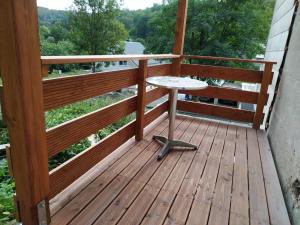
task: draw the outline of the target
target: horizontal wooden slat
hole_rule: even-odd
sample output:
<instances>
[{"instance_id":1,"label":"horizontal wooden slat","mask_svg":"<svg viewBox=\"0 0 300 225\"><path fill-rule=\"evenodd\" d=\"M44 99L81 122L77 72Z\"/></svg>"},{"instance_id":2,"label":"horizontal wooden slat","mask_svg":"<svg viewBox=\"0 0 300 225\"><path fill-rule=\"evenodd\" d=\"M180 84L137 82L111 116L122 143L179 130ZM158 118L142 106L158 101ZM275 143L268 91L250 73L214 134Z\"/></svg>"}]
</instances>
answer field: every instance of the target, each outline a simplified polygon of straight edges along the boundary
<instances>
[{"instance_id":1,"label":"horizontal wooden slat","mask_svg":"<svg viewBox=\"0 0 300 225\"><path fill-rule=\"evenodd\" d=\"M181 74L184 75L188 75L202 77L207 77L219 79L230 80L247 82L252 83L261 83L262 79L263 73L262 71L258 71L245 69L233 68L217 66L200 65L196 64L182 64L181 70Z\"/></svg>"},{"instance_id":2,"label":"horizontal wooden slat","mask_svg":"<svg viewBox=\"0 0 300 225\"><path fill-rule=\"evenodd\" d=\"M114 104L93 112L72 120L47 130L47 138L49 157L52 157L71 145L78 142L82 139L96 132L130 114L136 111L137 101L137 96L132 97L124 100ZM157 88L147 92L146 99L146 104L149 104L154 101L168 94L167 90Z\"/></svg>"},{"instance_id":3,"label":"horizontal wooden slat","mask_svg":"<svg viewBox=\"0 0 300 225\"><path fill-rule=\"evenodd\" d=\"M186 94L188 95L205 97L222 99L226 100L230 100L240 102L256 104L258 99L258 93L256 92L245 91L237 89L218 87L209 86L208 88L202 90L190 91L180 91L180 93Z\"/></svg>"},{"instance_id":4,"label":"horizontal wooden slat","mask_svg":"<svg viewBox=\"0 0 300 225\"><path fill-rule=\"evenodd\" d=\"M171 73L172 64L160 64L162 65L149 66L148 69L148 77L159 76L161 76L170 75Z\"/></svg>"},{"instance_id":5,"label":"horizontal wooden slat","mask_svg":"<svg viewBox=\"0 0 300 225\"><path fill-rule=\"evenodd\" d=\"M145 116L145 126L149 125L152 122L169 109L168 108L169 101L166 101L164 102L147 112Z\"/></svg>"},{"instance_id":6,"label":"horizontal wooden slat","mask_svg":"<svg viewBox=\"0 0 300 225\"><path fill-rule=\"evenodd\" d=\"M103 72L92 74L83 75L60 78L51 79L43 81L44 105L45 111L55 108L60 107L78 101L90 98L124 88L137 84L138 69L127 69L129 70L124 70L108 72Z\"/></svg>"},{"instance_id":7,"label":"horizontal wooden slat","mask_svg":"<svg viewBox=\"0 0 300 225\"><path fill-rule=\"evenodd\" d=\"M194 113L202 114L219 117L231 120L246 122L252 122L254 117L254 112L249 111L245 110L241 110L233 108L214 105L184 101L178 101L178 110Z\"/></svg>"},{"instance_id":8,"label":"horizontal wooden slat","mask_svg":"<svg viewBox=\"0 0 300 225\"><path fill-rule=\"evenodd\" d=\"M43 65L60 64L73 64L82 63L103 62L124 61L135 60L140 60L161 59L172 59L181 57L179 55L169 54L163 54L151 55L153 54L145 55L141 55L135 54L137 55L91 55L69 56L43 56L41 57L41 61Z\"/></svg>"},{"instance_id":9,"label":"horizontal wooden slat","mask_svg":"<svg viewBox=\"0 0 300 225\"><path fill-rule=\"evenodd\" d=\"M146 99L146 104L149 104L158 99L170 93L167 91L169 90L160 88L156 88L154 89L153 89L147 92Z\"/></svg>"},{"instance_id":10,"label":"horizontal wooden slat","mask_svg":"<svg viewBox=\"0 0 300 225\"><path fill-rule=\"evenodd\" d=\"M136 121L132 121L132 122L120 129L104 139L96 145L86 150L65 163L50 172L50 198L53 197L64 189L85 173L100 161L107 156L124 143L132 137L133 137L135 133L135 129ZM146 113L145 118L145 125L149 125L153 121L156 119L167 110L168 103L166 102L153 109Z\"/></svg>"},{"instance_id":11,"label":"horizontal wooden slat","mask_svg":"<svg viewBox=\"0 0 300 225\"><path fill-rule=\"evenodd\" d=\"M136 96L130 98L96 111L75 119L67 122L56 127L52 128L47 131L47 138L49 157L52 157L71 145L78 142L82 139L94 133L128 115L136 111L137 100Z\"/></svg>"},{"instance_id":12,"label":"horizontal wooden slat","mask_svg":"<svg viewBox=\"0 0 300 225\"><path fill-rule=\"evenodd\" d=\"M104 158L128 140L134 135L135 131L135 121L132 122L109 136L96 145L86 150L60 166L54 170L50 172L50 198L53 197L72 183L78 178L85 173Z\"/></svg>"},{"instance_id":13,"label":"horizontal wooden slat","mask_svg":"<svg viewBox=\"0 0 300 225\"><path fill-rule=\"evenodd\" d=\"M253 63L257 63L261 64L270 63L276 64L277 63L272 61L258 60L248 59L232 58L222 57L204 56L186 55L182 56L185 58L192 59L201 59L206 60L223 61L231 61L236 62Z\"/></svg>"}]
</instances>

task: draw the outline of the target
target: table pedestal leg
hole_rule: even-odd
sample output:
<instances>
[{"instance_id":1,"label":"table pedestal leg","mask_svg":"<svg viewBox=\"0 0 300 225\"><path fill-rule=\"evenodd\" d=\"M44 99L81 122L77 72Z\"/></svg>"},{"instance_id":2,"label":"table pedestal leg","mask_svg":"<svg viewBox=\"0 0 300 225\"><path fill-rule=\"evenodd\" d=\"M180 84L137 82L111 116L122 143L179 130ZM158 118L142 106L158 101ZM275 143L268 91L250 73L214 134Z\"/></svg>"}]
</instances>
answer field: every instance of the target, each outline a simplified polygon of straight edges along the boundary
<instances>
[{"instance_id":1,"label":"table pedestal leg","mask_svg":"<svg viewBox=\"0 0 300 225\"><path fill-rule=\"evenodd\" d=\"M197 146L178 140L174 140L175 118L176 120L176 108L177 104L178 90L172 90L172 98L170 113L169 126L169 130L168 139L164 137L160 136L153 136L153 139L157 141L162 147L158 154L157 159L160 160L172 149L181 148L186 148L183 150L197 150L198 148Z\"/></svg>"}]
</instances>

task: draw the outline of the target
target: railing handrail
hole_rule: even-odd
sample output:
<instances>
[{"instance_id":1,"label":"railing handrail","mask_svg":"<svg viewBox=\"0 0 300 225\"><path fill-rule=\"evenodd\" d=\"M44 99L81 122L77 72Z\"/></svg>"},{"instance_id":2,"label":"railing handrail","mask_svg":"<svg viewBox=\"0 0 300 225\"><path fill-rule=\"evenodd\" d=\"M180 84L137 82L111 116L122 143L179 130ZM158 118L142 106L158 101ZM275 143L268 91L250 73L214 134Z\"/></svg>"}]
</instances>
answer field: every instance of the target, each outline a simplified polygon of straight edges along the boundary
<instances>
[{"instance_id":1,"label":"railing handrail","mask_svg":"<svg viewBox=\"0 0 300 225\"><path fill-rule=\"evenodd\" d=\"M138 54L136 55L88 55L66 56L43 56L41 57L41 61L42 65L64 64L88 63L99 62L109 62L122 61L137 60L141 60L162 59L173 59L180 58L180 55L168 54Z\"/></svg>"},{"instance_id":2,"label":"railing handrail","mask_svg":"<svg viewBox=\"0 0 300 225\"><path fill-rule=\"evenodd\" d=\"M277 62L273 61L258 60L250 59L231 58L223 57L205 56L190 55L183 55L182 58L197 59L210 60L227 61L243 62L248 63L249 63L267 64L268 63L273 64L277 64Z\"/></svg>"}]
</instances>

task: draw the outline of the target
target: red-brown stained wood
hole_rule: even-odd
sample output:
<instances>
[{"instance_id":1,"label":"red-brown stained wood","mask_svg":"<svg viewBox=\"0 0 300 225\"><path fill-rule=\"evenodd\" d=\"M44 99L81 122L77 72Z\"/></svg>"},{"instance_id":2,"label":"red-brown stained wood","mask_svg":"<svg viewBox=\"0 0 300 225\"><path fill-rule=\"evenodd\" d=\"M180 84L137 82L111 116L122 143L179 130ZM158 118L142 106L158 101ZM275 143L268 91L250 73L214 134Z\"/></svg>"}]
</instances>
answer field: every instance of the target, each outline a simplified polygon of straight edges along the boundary
<instances>
[{"instance_id":1,"label":"red-brown stained wood","mask_svg":"<svg viewBox=\"0 0 300 225\"><path fill-rule=\"evenodd\" d=\"M54 108L60 107L79 101L98 96L127 87L132 86L137 84L138 74L138 69L127 69L129 70L124 70L108 72L101 72L93 74L82 75L51 79L43 81L44 103L44 110L47 111Z\"/></svg>"},{"instance_id":2,"label":"red-brown stained wood","mask_svg":"<svg viewBox=\"0 0 300 225\"><path fill-rule=\"evenodd\" d=\"M165 112L169 109L168 108L169 102L168 101L164 101L166 102L162 103L149 111L146 113L145 122L145 126L149 125L152 122Z\"/></svg>"},{"instance_id":3,"label":"red-brown stained wood","mask_svg":"<svg viewBox=\"0 0 300 225\"><path fill-rule=\"evenodd\" d=\"M277 64L277 62L266 61L262 60L244 59L236 58L220 57L206 56L202 56L188 55L184 55L183 58L194 59L202 59L206 60L221 61L232 61L236 62L253 63L263 64L268 63Z\"/></svg>"},{"instance_id":4,"label":"red-brown stained wood","mask_svg":"<svg viewBox=\"0 0 300 225\"><path fill-rule=\"evenodd\" d=\"M168 59L179 58L180 56L181 55L167 54L151 54L147 55L141 54L142 55L137 54L135 55L90 55L68 56L42 56L41 59L42 65L63 64L75 64L82 63L103 62L113 62L120 61L139 60L162 59Z\"/></svg>"},{"instance_id":5,"label":"red-brown stained wood","mask_svg":"<svg viewBox=\"0 0 300 225\"><path fill-rule=\"evenodd\" d=\"M162 65L148 66L148 77L159 76L161 76L170 75L172 70L172 64L160 64Z\"/></svg>"},{"instance_id":6,"label":"red-brown stained wood","mask_svg":"<svg viewBox=\"0 0 300 225\"><path fill-rule=\"evenodd\" d=\"M38 224L38 217L37 204L41 201L46 199L49 193L48 158L46 142L44 114L41 75L40 52L38 26L38 22L36 1L32 0L20 0L18 1L9 0L5 1L0 1L0 52L1 74L4 88L5 98L5 104L7 115L7 124L9 133L11 148L11 157L13 165L17 196L19 203L20 214L23 225L33 225Z\"/></svg>"},{"instance_id":7,"label":"red-brown stained wood","mask_svg":"<svg viewBox=\"0 0 300 225\"><path fill-rule=\"evenodd\" d=\"M220 87L209 86L208 88L201 90L192 91L188 91L184 90L178 92L180 93L195 96L207 97L211 98L215 98L240 102L255 104L257 103L258 98L258 94L257 92L245 91L237 89L228 88Z\"/></svg>"},{"instance_id":8,"label":"red-brown stained wood","mask_svg":"<svg viewBox=\"0 0 300 225\"><path fill-rule=\"evenodd\" d=\"M254 116L254 112L249 111L245 110L235 109L235 108L212 105L202 103L198 103L186 101L183 101L179 100L178 103L178 110L195 113L209 115L223 118L238 121L246 122L250 122L253 120Z\"/></svg>"},{"instance_id":9,"label":"red-brown stained wood","mask_svg":"<svg viewBox=\"0 0 300 225\"><path fill-rule=\"evenodd\" d=\"M73 182L79 177L85 173L105 157L115 150L116 148L120 146L133 136L135 131L135 121L134 121L110 135L94 146L77 155L73 158L52 171L50 173L50 196L53 197Z\"/></svg>"},{"instance_id":10,"label":"red-brown stained wood","mask_svg":"<svg viewBox=\"0 0 300 225\"><path fill-rule=\"evenodd\" d=\"M158 99L163 97L169 93L167 89L158 88L154 88L156 89L153 89L147 92L146 99L146 104L149 104Z\"/></svg>"},{"instance_id":11,"label":"red-brown stained wood","mask_svg":"<svg viewBox=\"0 0 300 225\"><path fill-rule=\"evenodd\" d=\"M272 80L272 72L273 64L271 63L267 63L265 66L263 74L263 79L261 84L260 91L257 104L256 111L253 122L253 128L258 130L263 121L264 116L263 113L264 107L266 103L267 99L269 83L270 84Z\"/></svg>"},{"instance_id":12,"label":"red-brown stained wood","mask_svg":"<svg viewBox=\"0 0 300 225\"><path fill-rule=\"evenodd\" d=\"M3 122L5 123L7 117L6 113L5 104L4 100L5 101L4 95L3 86L0 86L0 103L2 118Z\"/></svg>"},{"instance_id":13,"label":"red-brown stained wood","mask_svg":"<svg viewBox=\"0 0 300 225\"><path fill-rule=\"evenodd\" d=\"M130 98L106 107L78 118L72 120L64 123L48 130L47 131L47 142L48 146L49 158L57 154L63 150L71 145L80 141L81 140L115 122L128 115L136 111L137 100L135 96Z\"/></svg>"},{"instance_id":14,"label":"red-brown stained wood","mask_svg":"<svg viewBox=\"0 0 300 225\"><path fill-rule=\"evenodd\" d=\"M135 137L137 141L138 141L142 140L144 135L145 119L146 96L146 80L148 73L147 67L148 61L146 60L140 60L139 62L139 66L138 85L137 104L136 121L136 130Z\"/></svg>"},{"instance_id":15,"label":"red-brown stained wood","mask_svg":"<svg viewBox=\"0 0 300 225\"><path fill-rule=\"evenodd\" d=\"M235 68L216 66L203 65L193 64L182 64L181 69L181 73L183 76L186 75L201 77L212 78L228 80L239 81L247 82L252 83L261 83L262 81L263 72L261 71L252 70L246 69Z\"/></svg>"}]
</instances>

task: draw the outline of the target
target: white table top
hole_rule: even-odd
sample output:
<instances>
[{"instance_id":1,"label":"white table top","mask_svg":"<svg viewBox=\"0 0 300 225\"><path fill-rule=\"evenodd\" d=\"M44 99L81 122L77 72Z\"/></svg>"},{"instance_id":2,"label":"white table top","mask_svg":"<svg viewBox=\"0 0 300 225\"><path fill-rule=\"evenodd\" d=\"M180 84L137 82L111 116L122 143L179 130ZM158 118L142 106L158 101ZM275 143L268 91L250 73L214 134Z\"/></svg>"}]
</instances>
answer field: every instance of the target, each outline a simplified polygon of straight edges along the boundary
<instances>
[{"instance_id":1,"label":"white table top","mask_svg":"<svg viewBox=\"0 0 300 225\"><path fill-rule=\"evenodd\" d=\"M194 79L192 79L187 77L183 77L165 76L157 76L159 77L154 77L148 78L147 77L146 82L151 85L163 88L171 89L184 90L197 90L204 89L208 87L208 84L205 82Z\"/></svg>"}]
</instances>

